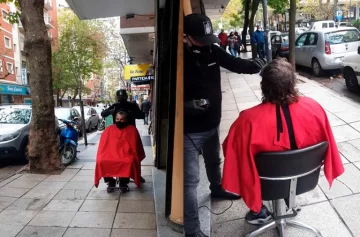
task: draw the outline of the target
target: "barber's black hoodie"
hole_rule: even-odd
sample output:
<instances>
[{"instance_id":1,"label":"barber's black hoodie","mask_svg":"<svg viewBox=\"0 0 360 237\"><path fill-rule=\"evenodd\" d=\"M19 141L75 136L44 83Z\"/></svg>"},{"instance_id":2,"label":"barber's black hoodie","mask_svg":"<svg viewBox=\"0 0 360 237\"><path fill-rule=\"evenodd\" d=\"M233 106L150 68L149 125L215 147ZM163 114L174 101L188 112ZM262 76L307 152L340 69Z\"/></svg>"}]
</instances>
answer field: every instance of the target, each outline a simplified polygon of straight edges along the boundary
<instances>
[{"instance_id":1,"label":"barber's black hoodie","mask_svg":"<svg viewBox=\"0 0 360 237\"><path fill-rule=\"evenodd\" d=\"M184 101L204 99L208 99L211 105L208 110L198 115L190 115L185 112L184 117L184 133L193 133L204 132L216 128L220 125L221 117L221 106L222 102L221 81L220 66L236 73L252 74L260 72L258 68L252 61L234 57L216 45L212 45L209 50L201 50L202 54L196 54L184 45Z\"/></svg>"}]
</instances>

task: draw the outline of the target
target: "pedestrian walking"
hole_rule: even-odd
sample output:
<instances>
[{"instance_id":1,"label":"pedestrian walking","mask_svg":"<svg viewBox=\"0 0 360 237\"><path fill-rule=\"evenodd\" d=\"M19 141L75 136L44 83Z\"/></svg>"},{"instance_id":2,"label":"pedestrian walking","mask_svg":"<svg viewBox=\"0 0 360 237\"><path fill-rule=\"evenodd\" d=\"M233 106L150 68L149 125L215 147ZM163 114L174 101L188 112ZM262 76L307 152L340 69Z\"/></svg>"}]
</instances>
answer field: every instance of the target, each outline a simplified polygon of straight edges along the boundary
<instances>
[{"instance_id":1,"label":"pedestrian walking","mask_svg":"<svg viewBox=\"0 0 360 237\"><path fill-rule=\"evenodd\" d=\"M257 49L258 56L263 59L264 57L265 59L265 36L264 31L261 31L261 27L262 26L258 25L256 30L253 35L253 43L256 45Z\"/></svg>"},{"instance_id":2,"label":"pedestrian walking","mask_svg":"<svg viewBox=\"0 0 360 237\"><path fill-rule=\"evenodd\" d=\"M144 122L144 125L148 125L149 116L149 112L151 108L151 102L147 99L146 99L142 102L141 107L142 112L145 114Z\"/></svg>"}]
</instances>

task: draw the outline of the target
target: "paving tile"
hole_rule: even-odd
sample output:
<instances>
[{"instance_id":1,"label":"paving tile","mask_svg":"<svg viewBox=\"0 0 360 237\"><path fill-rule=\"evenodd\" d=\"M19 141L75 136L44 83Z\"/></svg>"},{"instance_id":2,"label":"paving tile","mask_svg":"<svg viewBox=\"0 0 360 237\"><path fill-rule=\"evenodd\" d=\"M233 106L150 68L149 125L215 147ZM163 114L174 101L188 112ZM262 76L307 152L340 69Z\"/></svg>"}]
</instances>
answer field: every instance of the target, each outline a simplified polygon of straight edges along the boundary
<instances>
[{"instance_id":1,"label":"paving tile","mask_svg":"<svg viewBox=\"0 0 360 237\"><path fill-rule=\"evenodd\" d=\"M52 200L52 201L48 203L48 205L42 210L49 211L78 211L83 202L83 200Z\"/></svg>"},{"instance_id":2,"label":"paving tile","mask_svg":"<svg viewBox=\"0 0 360 237\"><path fill-rule=\"evenodd\" d=\"M20 198L8 207L7 208L6 210L25 210L40 211L49 203L51 199L34 199Z\"/></svg>"},{"instance_id":3,"label":"paving tile","mask_svg":"<svg viewBox=\"0 0 360 237\"><path fill-rule=\"evenodd\" d=\"M16 237L19 232L23 229L23 226L18 226L6 225L0 224L0 229L1 237Z\"/></svg>"},{"instance_id":4,"label":"paving tile","mask_svg":"<svg viewBox=\"0 0 360 237\"><path fill-rule=\"evenodd\" d=\"M337 236L346 237L350 237L351 235L342 221L338 218L337 214L328 202L323 202L303 207L302 210L294 220L310 225L316 228L321 232L323 237L333 237ZM247 224L244 218L223 222L212 225L212 230L211 237L225 237L244 236L254 230L258 228L258 227ZM286 230L286 236L291 237L305 237L315 236L304 230L295 228L287 227ZM268 231L262 235L258 236L265 237L276 237L278 236L275 229Z\"/></svg>"},{"instance_id":5,"label":"paving tile","mask_svg":"<svg viewBox=\"0 0 360 237\"><path fill-rule=\"evenodd\" d=\"M31 211L25 210L27 211L11 210L5 210L0 213L0 225L22 226L24 226L23 227L28 224L31 219L39 212L35 211Z\"/></svg>"},{"instance_id":6,"label":"paving tile","mask_svg":"<svg viewBox=\"0 0 360 237\"><path fill-rule=\"evenodd\" d=\"M75 175L71 180L71 181L78 182L90 182L94 180L94 175L88 176L90 175L83 176L85 175Z\"/></svg>"},{"instance_id":7,"label":"paving tile","mask_svg":"<svg viewBox=\"0 0 360 237\"><path fill-rule=\"evenodd\" d=\"M86 200L81 207L80 211L85 212L115 212L119 202L118 200Z\"/></svg>"},{"instance_id":8,"label":"paving tile","mask_svg":"<svg viewBox=\"0 0 360 237\"><path fill-rule=\"evenodd\" d=\"M92 189L86 199L99 200L115 200L119 199L120 193L121 192L117 191L112 193L108 193L106 192L108 191L104 190Z\"/></svg>"},{"instance_id":9,"label":"paving tile","mask_svg":"<svg viewBox=\"0 0 360 237\"><path fill-rule=\"evenodd\" d=\"M58 189L33 189L31 190L23 196L24 198L41 199L50 199L54 197L59 191Z\"/></svg>"},{"instance_id":10,"label":"paving tile","mask_svg":"<svg viewBox=\"0 0 360 237\"><path fill-rule=\"evenodd\" d=\"M36 185L41 182L36 180L32 180L20 179L20 178L11 182L4 187L21 188L32 188L36 186Z\"/></svg>"},{"instance_id":11,"label":"paving tile","mask_svg":"<svg viewBox=\"0 0 360 237\"><path fill-rule=\"evenodd\" d=\"M239 114L238 110L234 110L236 111L223 111L222 114L222 119L237 119L239 115Z\"/></svg>"},{"instance_id":12,"label":"paving tile","mask_svg":"<svg viewBox=\"0 0 360 237\"><path fill-rule=\"evenodd\" d=\"M111 228L115 216L115 212L77 212L75 216L70 225L70 227L75 227L94 228Z\"/></svg>"},{"instance_id":13,"label":"paving tile","mask_svg":"<svg viewBox=\"0 0 360 237\"><path fill-rule=\"evenodd\" d=\"M317 187L313 190L309 192L305 193L301 195L296 196L296 204L302 206L308 205L325 201L327 201L327 199L324 193L319 186L315 186Z\"/></svg>"},{"instance_id":14,"label":"paving tile","mask_svg":"<svg viewBox=\"0 0 360 237\"><path fill-rule=\"evenodd\" d=\"M13 203L13 202L17 200L17 198L9 197L0 197L0 210L2 210L6 208Z\"/></svg>"},{"instance_id":15,"label":"paving tile","mask_svg":"<svg viewBox=\"0 0 360 237\"><path fill-rule=\"evenodd\" d=\"M155 230L145 230L127 229L113 229L110 237L145 237L143 236L150 237L157 237L157 231Z\"/></svg>"},{"instance_id":16,"label":"paving tile","mask_svg":"<svg viewBox=\"0 0 360 237\"><path fill-rule=\"evenodd\" d=\"M50 175L49 177L44 180L44 181L53 182L66 182L70 181L73 177L75 175Z\"/></svg>"},{"instance_id":17,"label":"paving tile","mask_svg":"<svg viewBox=\"0 0 360 237\"><path fill-rule=\"evenodd\" d=\"M0 187L2 187L11 182L15 180L16 179L17 179L22 176L21 174L17 174L15 175L14 175L0 182Z\"/></svg>"},{"instance_id":18,"label":"paving tile","mask_svg":"<svg viewBox=\"0 0 360 237\"><path fill-rule=\"evenodd\" d=\"M347 225L355 236L360 236L360 227L358 217L360 213L359 208L360 199L360 195L358 194L359 195L354 195L333 200L331 202L342 218Z\"/></svg>"},{"instance_id":19,"label":"paving tile","mask_svg":"<svg viewBox=\"0 0 360 237\"><path fill-rule=\"evenodd\" d=\"M27 193L30 189L22 188L15 188L7 187L3 187L1 188L0 189L0 197L16 197L18 198L22 196Z\"/></svg>"},{"instance_id":20,"label":"paving tile","mask_svg":"<svg viewBox=\"0 0 360 237\"><path fill-rule=\"evenodd\" d=\"M94 162L89 162L85 163L85 164L82 168L82 170L95 170L95 167L96 163Z\"/></svg>"},{"instance_id":21,"label":"paving tile","mask_svg":"<svg viewBox=\"0 0 360 237\"><path fill-rule=\"evenodd\" d=\"M342 126L337 126L332 128L333 133L336 141L338 143L347 141L352 140L359 139L360 137L360 133L356 130L348 125L340 125Z\"/></svg>"},{"instance_id":22,"label":"paving tile","mask_svg":"<svg viewBox=\"0 0 360 237\"><path fill-rule=\"evenodd\" d=\"M48 176L49 175L39 174L34 174L28 173L30 174L24 174L18 179L23 180L28 180L41 181L45 180Z\"/></svg>"},{"instance_id":23,"label":"paving tile","mask_svg":"<svg viewBox=\"0 0 360 237\"><path fill-rule=\"evenodd\" d=\"M354 140L348 141L348 143L349 143L359 150L360 152L360 139L356 139Z\"/></svg>"},{"instance_id":24,"label":"paving tile","mask_svg":"<svg viewBox=\"0 0 360 237\"><path fill-rule=\"evenodd\" d=\"M350 163L340 152L340 156L343 164L347 164Z\"/></svg>"},{"instance_id":25,"label":"paving tile","mask_svg":"<svg viewBox=\"0 0 360 237\"><path fill-rule=\"evenodd\" d=\"M83 189L62 189L64 190L60 190L53 199L56 200L85 200L90 191L90 189L87 190Z\"/></svg>"},{"instance_id":26,"label":"paving tile","mask_svg":"<svg viewBox=\"0 0 360 237\"><path fill-rule=\"evenodd\" d=\"M119 205L117 212L128 213L153 213L155 212L154 201L141 201L125 200L121 199Z\"/></svg>"},{"instance_id":27,"label":"paving tile","mask_svg":"<svg viewBox=\"0 0 360 237\"><path fill-rule=\"evenodd\" d=\"M64 236L62 237L109 237L111 232L111 229L105 229L87 228L68 228Z\"/></svg>"},{"instance_id":28,"label":"paving tile","mask_svg":"<svg viewBox=\"0 0 360 237\"><path fill-rule=\"evenodd\" d=\"M81 170L75 175L78 176L94 176L95 172L92 170Z\"/></svg>"},{"instance_id":29,"label":"paving tile","mask_svg":"<svg viewBox=\"0 0 360 237\"><path fill-rule=\"evenodd\" d=\"M251 108L260 104L260 102L246 102L242 103L238 103L237 106L240 112L247 109Z\"/></svg>"},{"instance_id":30,"label":"paving tile","mask_svg":"<svg viewBox=\"0 0 360 237\"><path fill-rule=\"evenodd\" d=\"M147 191L148 190L142 191L143 190L138 190L136 191L131 191L126 193L122 193L120 194L120 198L123 200L133 200L138 201L142 200L146 201L150 201L154 200L154 196L153 192Z\"/></svg>"},{"instance_id":31,"label":"paving tile","mask_svg":"<svg viewBox=\"0 0 360 237\"><path fill-rule=\"evenodd\" d=\"M89 182L81 182L73 181L69 181L64 187L63 189L83 189L87 190L92 188L94 184L93 181Z\"/></svg>"},{"instance_id":32,"label":"paving tile","mask_svg":"<svg viewBox=\"0 0 360 237\"><path fill-rule=\"evenodd\" d=\"M345 171L338 179L340 181L348 187L354 193L359 193L360 191L360 170L356 168L353 164L346 164L344 165Z\"/></svg>"},{"instance_id":33,"label":"paving tile","mask_svg":"<svg viewBox=\"0 0 360 237\"><path fill-rule=\"evenodd\" d=\"M66 228L62 227L45 227L31 226L27 226L16 236L19 237L62 237L66 230Z\"/></svg>"},{"instance_id":34,"label":"paving tile","mask_svg":"<svg viewBox=\"0 0 360 237\"><path fill-rule=\"evenodd\" d=\"M254 102L259 103L259 99L255 96L255 93L253 96L241 97L236 97L236 103L252 102Z\"/></svg>"},{"instance_id":35,"label":"paving tile","mask_svg":"<svg viewBox=\"0 0 360 237\"><path fill-rule=\"evenodd\" d=\"M85 162L74 162L74 163L68 166L67 165L67 169L81 169L85 164Z\"/></svg>"},{"instance_id":36,"label":"paving tile","mask_svg":"<svg viewBox=\"0 0 360 237\"><path fill-rule=\"evenodd\" d=\"M340 118L333 114L334 113L328 112L326 111L327 116L331 126L333 127L335 126L344 125L345 123L346 122L340 119Z\"/></svg>"},{"instance_id":37,"label":"paving tile","mask_svg":"<svg viewBox=\"0 0 360 237\"><path fill-rule=\"evenodd\" d=\"M241 92L233 93L234 97L236 98L249 97L256 96L254 92L252 91L243 91L245 92Z\"/></svg>"},{"instance_id":38,"label":"paving tile","mask_svg":"<svg viewBox=\"0 0 360 237\"><path fill-rule=\"evenodd\" d=\"M222 105L222 111L238 111L238 108L236 104L234 103L232 104L226 104Z\"/></svg>"},{"instance_id":39,"label":"paving tile","mask_svg":"<svg viewBox=\"0 0 360 237\"><path fill-rule=\"evenodd\" d=\"M154 214L144 213L117 213L115 219L114 223L113 228L117 228L136 229L156 229L156 221L155 216Z\"/></svg>"},{"instance_id":40,"label":"paving tile","mask_svg":"<svg viewBox=\"0 0 360 237\"><path fill-rule=\"evenodd\" d=\"M352 123L358 121L360 121L360 111L359 113L356 109L355 111L347 111L336 113L333 114L335 115L347 123Z\"/></svg>"},{"instance_id":41,"label":"paving tile","mask_svg":"<svg viewBox=\"0 0 360 237\"><path fill-rule=\"evenodd\" d=\"M228 131L233 123L234 123L235 119L222 119L220 125L220 131Z\"/></svg>"},{"instance_id":42,"label":"paving tile","mask_svg":"<svg viewBox=\"0 0 360 237\"><path fill-rule=\"evenodd\" d=\"M252 90L248 85L246 86L240 86L242 87L232 89L233 93L239 93L248 91L252 91Z\"/></svg>"},{"instance_id":43,"label":"paving tile","mask_svg":"<svg viewBox=\"0 0 360 237\"><path fill-rule=\"evenodd\" d=\"M329 186L328 182L324 176L321 176L319 180L319 185L327 197L329 199L333 199L353 194L350 188L348 187L342 182L338 180L334 180L331 188L329 188Z\"/></svg>"},{"instance_id":44,"label":"paving tile","mask_svg":"<svg viewBox=\"0 0 360 237\"><path fill-rule=\"evenodd\" d=\"M29 225L34 226L45 226L52 227L50 226L63 227L68 227L70 223L74 216L75 216L76 212L71 212L51 211L41 211L35 216L29 224Z\"/></svg>"},{"instance_id":45,"label":"paving tile","mask_svg":"<svg viewBox=\"0 0 360 237\"><path fill-rule=\"evenodd\" d=\"M345 156L345 158L351 162L358 161L360 161L360 155L359 157L360 151L360 149L359 149L351 143L353 141L348 141L350 142L345 142L337 143L338 149L340 153L344 156Z\"/></svg>"},{"instance_id":46,"label":"paving tile","mask_svg":"<svg viewBox=\"0 0 360 237\"><path fill-rule=\"evenodd\" d=\"M41 189L46 190L44 189L58 190L62 189L67 183L68 182L54 182L46 181L42 181L42 182L38 184L38 185L33 188L36 189Z\"/></svg>"},{"instance_id":47,"label":"paving tile","mask_svg":"<svg viewBox=\"0 0 360 237\"><path fill-rule=\"evenodd\" d=\"M354 162L353 164L360 170L360 162Z\"/></svg>"}]
</instances>

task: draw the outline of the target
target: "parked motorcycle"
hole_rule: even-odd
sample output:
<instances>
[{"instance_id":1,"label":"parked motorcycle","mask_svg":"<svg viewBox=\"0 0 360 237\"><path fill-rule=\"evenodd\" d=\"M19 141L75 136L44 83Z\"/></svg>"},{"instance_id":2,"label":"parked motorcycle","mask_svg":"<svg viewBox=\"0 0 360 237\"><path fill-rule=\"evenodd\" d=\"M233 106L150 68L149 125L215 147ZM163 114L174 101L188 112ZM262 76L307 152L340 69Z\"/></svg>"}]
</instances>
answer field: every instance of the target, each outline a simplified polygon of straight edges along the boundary
<instances>
[{"instance_id":1,"label":"parked motorcycle","mask_svg":"<svg viewBox=\"0 0 360 237\"><path fill-rule=\"evenodd\" d=\"M101 131L105 129L105 127L106 123L105 118L102 118L100 122L98 127L98 131Z\"/></svg>"},{"instance_id":2,"label":"parked motorcycle","mask_svg":"<svg viewBox=\"0 0 360 237\"><path fill-rule=\"evenodd\" d=\"M76 125L75 121L59 119L62 122L67 126L61 130L59 138L59 144L58 146L61 157L61 161L63 165L67 166L74 162L75 158L76 160L78 142L79 134L79 130L76 126Z\"/></svg>"}]
</instances>

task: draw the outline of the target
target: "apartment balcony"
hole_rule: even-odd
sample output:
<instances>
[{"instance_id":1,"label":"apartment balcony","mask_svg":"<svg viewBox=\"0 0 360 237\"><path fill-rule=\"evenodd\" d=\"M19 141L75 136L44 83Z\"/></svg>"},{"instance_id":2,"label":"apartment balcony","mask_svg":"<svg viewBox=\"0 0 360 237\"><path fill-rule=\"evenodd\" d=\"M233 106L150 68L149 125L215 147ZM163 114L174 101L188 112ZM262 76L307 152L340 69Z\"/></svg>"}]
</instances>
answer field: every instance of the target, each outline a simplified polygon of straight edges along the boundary
<instances>
[{"instance_id":1,"label":"apartment balcony","mask_svg":"<svg viewBox=\"0 0 360 237\"><path fill-rule=\"evenodd\" d=\"M20 20L18 22L18 28L21 33L24 33L24 28Z\"/></svg>"},{"instance_id":2,"label":"apartment balcony","mask_svg":"<svg viewBox=\"0 0 360 237\"><path fill-rule=\"evenodd\" d=\"M47 10L52 10L53 8L52 4L52 0L45 0L44 4L44 8Z\"/></svg>"},{"instance_id":3,"label":"apartment balcony","mask_svg":"<svg viewBox=\"0 0 360 237\"><path fill-rule=\"evenodd\" d=\"M48 16L45 15L44 17L44 21L47 28L51 29L55 27L52 25L51 17L49 16Z\"/></svg>"}]
</instances>

